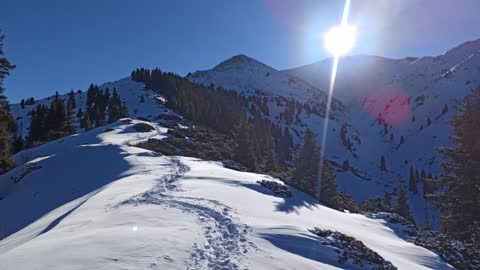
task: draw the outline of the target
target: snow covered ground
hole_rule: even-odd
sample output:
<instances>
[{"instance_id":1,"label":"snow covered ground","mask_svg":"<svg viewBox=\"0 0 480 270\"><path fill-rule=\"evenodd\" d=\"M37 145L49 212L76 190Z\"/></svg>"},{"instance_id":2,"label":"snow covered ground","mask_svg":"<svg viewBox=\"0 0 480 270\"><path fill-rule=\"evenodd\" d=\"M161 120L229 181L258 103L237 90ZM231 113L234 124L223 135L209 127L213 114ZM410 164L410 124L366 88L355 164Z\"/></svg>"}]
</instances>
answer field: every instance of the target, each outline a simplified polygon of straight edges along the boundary
<instances>
[{"instance_id":1,"label":"snow covered ground","mask_svg":"<svg viewBox=\"0 0 480 270\"><path fill-rule=\"evenodd\" d=\"M316 236L307 230L316 227L338 231L361 240L364 244L400 269L451 269L436 254L406 241L404 235L395 227L381 219L371 219L362 215L339 212L318 204L309 196L292 188L292 198L280 198L256 182L263 179L275 180L267 176L226 169L219 163L191 158L159 156L150 151L135 147L131 144L154 137L160 139L167 135L167 129L151 122L157 128L153 132L136 133L131 125L142 121L133 122L121 121L19 153L15 157L20 166L0 178L0 240L0 255L1 269L264 269L362 269L350 261L345 264L339 264L334 250L321 244ZM19 181L15 184L11 177Z\"/></svg>"}]
</instances>

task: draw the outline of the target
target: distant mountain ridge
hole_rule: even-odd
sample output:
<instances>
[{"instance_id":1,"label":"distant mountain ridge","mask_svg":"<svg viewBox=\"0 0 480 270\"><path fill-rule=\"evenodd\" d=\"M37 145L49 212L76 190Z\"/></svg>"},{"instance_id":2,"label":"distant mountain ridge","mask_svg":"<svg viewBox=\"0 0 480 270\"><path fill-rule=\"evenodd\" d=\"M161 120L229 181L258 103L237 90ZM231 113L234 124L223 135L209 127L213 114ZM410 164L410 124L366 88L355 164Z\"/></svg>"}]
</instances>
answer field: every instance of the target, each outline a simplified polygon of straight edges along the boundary
<instances>
[{"instance_id":1,"label":"distant mountain ridge","mask_svg":"<svg viewBox=\"0 0 480 270\"><path fill-rule=\"evenodd\" d=\"M436 150L439 146L450 145L449 137L451 133L449 122L459 103L473 89L480 86L480 39L463 43L438 56L412 57L397 59L364 55L343 57L340 61L333 96L343 109L333 112L333 119L328 130L327 157L339 165L347 160L350 165L349 170L337 170L340 189L351 194L360 201L375 194L380 196L385 192L391 192L400 184L407 185L410 168L430 174L436 175L441 172L439 165L441 157ZM301 102L314 100L320 95L319 103L324 104L331 73L331 58L296 68L278 71L243 54L229 59L210 70L196 72L188 77L192 81L207 85L212 84L247 93L259 91L268 96L281 96ZM324 122L322 118L313 116L297 110L298 116L301 121L289 126L300 134L307 125L320 135ZM410 194L410 200L417 220L422 220L424 215L423 183L419 183L419 190L417 194ZM269 106L275 113L269 117L282 123L281 117L285 107L272 101ZM380 167L380 158L385 157L387 170L383 172ZM292 86L290 79L296 81Z\"/></svg>"}]
</instances>

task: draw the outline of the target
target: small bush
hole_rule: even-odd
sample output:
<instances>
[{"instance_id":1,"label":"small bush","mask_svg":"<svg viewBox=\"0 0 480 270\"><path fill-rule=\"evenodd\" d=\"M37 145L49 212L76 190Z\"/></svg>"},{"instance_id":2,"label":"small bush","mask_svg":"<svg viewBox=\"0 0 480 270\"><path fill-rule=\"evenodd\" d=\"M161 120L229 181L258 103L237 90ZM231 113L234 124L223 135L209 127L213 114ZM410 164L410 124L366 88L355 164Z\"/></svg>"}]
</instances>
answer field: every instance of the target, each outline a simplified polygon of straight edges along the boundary
<instances>
[{"instance_id":1,"label":"small bush","mask_svg":"<svg viewBox=\"0 0 480 270\"><path fill-rule=\"evenodd\" d=\"M155 130L155 128L148 124L144 123L138 123L133 126L133 128L138 132L149 132Z\"/></svg>"}]
</instances>

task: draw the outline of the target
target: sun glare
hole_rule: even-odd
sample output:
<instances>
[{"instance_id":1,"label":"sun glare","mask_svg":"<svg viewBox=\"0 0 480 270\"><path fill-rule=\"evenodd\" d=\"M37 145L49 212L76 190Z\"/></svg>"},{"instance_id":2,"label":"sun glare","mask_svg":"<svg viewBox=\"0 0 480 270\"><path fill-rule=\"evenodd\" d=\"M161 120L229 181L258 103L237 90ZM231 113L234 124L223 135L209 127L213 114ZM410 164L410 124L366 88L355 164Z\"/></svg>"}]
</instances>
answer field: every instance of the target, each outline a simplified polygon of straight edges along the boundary
<instances>
[{"instance_id":1,"label":"sun glare","mask_svg":"<svg viewBox=\"0 0 480 270\"><path fill-rule=\"evenodd\" d=\"M350 52L354 45L356 40L356 30L355 26L351 25L341 25L331 28L325 35L325 47L330 53L336 57L342 56Z\"/></svg>"}]
</instances>

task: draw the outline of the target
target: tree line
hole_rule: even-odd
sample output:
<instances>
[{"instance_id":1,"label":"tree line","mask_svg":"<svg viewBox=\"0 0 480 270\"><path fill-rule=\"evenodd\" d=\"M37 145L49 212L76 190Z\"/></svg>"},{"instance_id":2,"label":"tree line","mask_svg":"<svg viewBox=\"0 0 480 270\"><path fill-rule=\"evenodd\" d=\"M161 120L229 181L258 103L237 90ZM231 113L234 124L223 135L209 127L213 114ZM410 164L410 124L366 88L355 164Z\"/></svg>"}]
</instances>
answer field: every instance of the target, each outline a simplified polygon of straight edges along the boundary
<instances>
[{"instance_id":1,"label":"tree line","mask_svg":"<svg viewBox=\"0 0 480 270\"><path fill-rule=\"evenodd\" d=\"M235 159L249 170L255 172L263 173L288 172L284 178L287 183L315 197L328 206L340 209L354 208L354 201L344 194L338 192L335 173L329 162L320 157L320 150L316 142L316 136L310 129L306 129L302 145L295 152L293 138L287 126L280 127L261 115L268 115L268 107L264 98L240 95L235 91L231 91L212 85L206 86L190 82L185 78L172 73L162 72L159 68L151 70L142 67L131 72L131 79L145 84L145 88L155 91L166 98L168 106L190 120L213 128L221 132L233 135L236 141L235 154ZM287 102L286 111L283 116L290 124L294 121L293 117L294 107L304 108L294 102ZM321 162L323 163L322 177L318 175ZM321 185L321 192L317 195L315 191Z\"/></svg>"},{"instance_id":2,"label":"tree line","mask_svg":"<svg viewBox=\"0 0 480 270\"><path fill-rule=\"evenodd\" d=\"M65 101L62 98L57 92L53 97L49 106L39 104L34 109L29 112L30 120L30 126L26 141L25 147L34 147L49 141L61 138L76 133L75 123L80 122L79 127L85 130L89 130L94 127L98 127L108 123L112 123L128 115L128 111L126 105L122 103L121 98L115 88L111 94L109 88L102 90L97 85L91 84L87 91L87 97L84 112L81 108L77 108L77 103L75 98L75 94L72 90Z\"/></svg>"},{"instance_id":3,"label":"tree line","mask_svg":"<svg viewBox=\"0 0 480 270\"><path fill-rule=\"evenodd\" d=\"M16 126L14 120L10 111L9 101L5 95L5 88L3 84L4 79L8 76L13 69L15 69L15 65L11 64L5 56L3 49L3 44L4 36L0 31L0 174L14 167L14 163L11 158L12 153L13 139L13 135L16 131Z\"/></svg>"}]
</instances>

